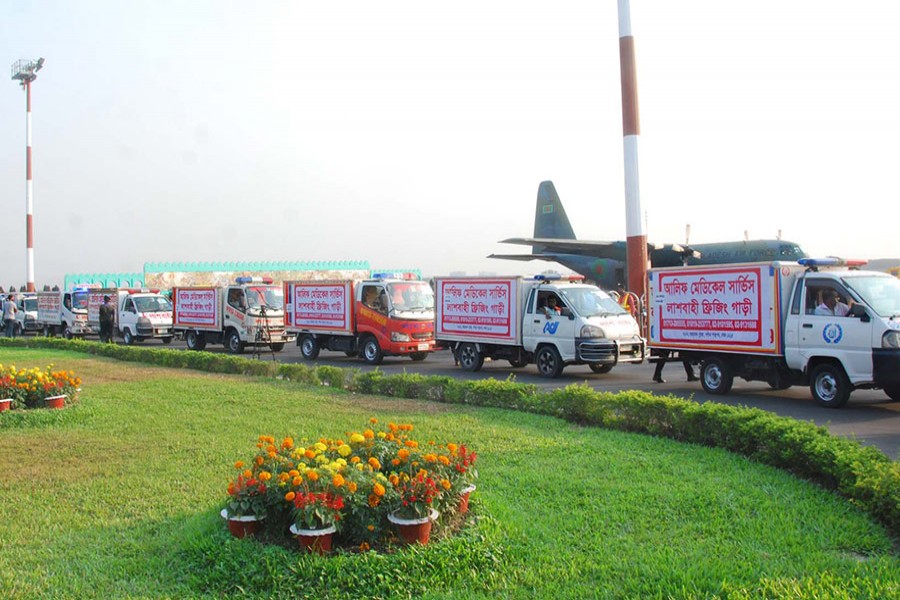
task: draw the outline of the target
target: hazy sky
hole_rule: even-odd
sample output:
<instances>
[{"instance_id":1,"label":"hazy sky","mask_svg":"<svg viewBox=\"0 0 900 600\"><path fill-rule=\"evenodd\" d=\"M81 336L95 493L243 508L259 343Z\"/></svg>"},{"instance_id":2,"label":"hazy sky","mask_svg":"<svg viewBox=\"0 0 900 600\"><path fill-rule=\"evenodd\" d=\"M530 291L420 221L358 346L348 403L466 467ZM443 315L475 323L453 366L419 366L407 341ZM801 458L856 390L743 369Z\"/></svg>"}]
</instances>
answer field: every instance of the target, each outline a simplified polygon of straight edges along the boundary
<instances>
[{"instance_id":1,"label":"hazy sky","mask_svg":"<svg viewBox=\"0 0 900 600\"><path fill-rule=\"evenodd\" d=\"M340 2L192 0L188 2L0 0L0 52L6 68L20 58L47 60L32 89L36 284L62 283L65 273L140 271L147 261L302 260L368 260L373 267L416 267L430 275L454 271L537 272L547 265L488 260L489 253L529 251L496 242L506 237L531 236L537 187L545 178L554 181L579 238L614 241L625 237L623 154L616 1ZM641 124L639 155L641 199L650 241L682 242L689 222L693 243L782 235L812 253L868 258L900 256L896 213L900 187L900 3L894 0L848 2L809 0L736 2L725 0L632 0ZM9 77L0 89L0 285L25 283L25 93Z\"/></svg>"}]
</instances>

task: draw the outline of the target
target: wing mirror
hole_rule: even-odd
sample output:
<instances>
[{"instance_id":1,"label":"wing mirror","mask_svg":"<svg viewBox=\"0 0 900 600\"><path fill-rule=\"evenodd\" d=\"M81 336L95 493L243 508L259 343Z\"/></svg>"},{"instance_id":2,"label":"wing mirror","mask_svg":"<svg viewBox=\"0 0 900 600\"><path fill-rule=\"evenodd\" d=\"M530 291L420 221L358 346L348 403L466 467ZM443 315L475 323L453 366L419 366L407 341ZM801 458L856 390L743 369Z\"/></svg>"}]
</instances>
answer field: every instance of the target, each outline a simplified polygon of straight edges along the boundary
<instances>
[{"instance_id":1,"label":"wing mirror","mask_svg":"<svg viewBox=\"0 0 900 600\"><path fill-rule=\"evenodd\" d=\"M849 316L858 317L860 321L865 323L870 322L871 319L864 305L856 303L851 306L848 314Z\"/></svg>"}]
</instances>

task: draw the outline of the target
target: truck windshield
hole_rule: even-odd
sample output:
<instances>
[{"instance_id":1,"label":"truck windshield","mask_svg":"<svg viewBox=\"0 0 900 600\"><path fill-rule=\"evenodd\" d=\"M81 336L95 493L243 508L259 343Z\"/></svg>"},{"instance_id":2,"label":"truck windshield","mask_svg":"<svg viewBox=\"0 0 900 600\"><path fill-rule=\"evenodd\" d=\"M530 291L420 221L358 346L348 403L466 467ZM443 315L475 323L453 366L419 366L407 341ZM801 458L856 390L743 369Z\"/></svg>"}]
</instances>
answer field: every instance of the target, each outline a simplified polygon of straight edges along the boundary
<instances>
[{"instance_id":1,"label":"truck windshield","mask_svg":"<svg viewBox=\"0 0 900 600\"><path fill-rule=\"evenodd\" d=\"M434 295L432 289L426 282L420 281L412 281L408 282L397 282L388 284L388 289L393 309L399 311L428 310L434 310Z\"/></svg>"},{"instance_id":2,"label":"truck windshield","mask_svg":"<svg viewBox=\"0 0 900 600\"><path fill-rule=\"evenodd\" d=\"M277 286L256 286L247 288L246 293L249 308L255 308L263 305L270 309L282 310L284 305L284 299L283 290Z\"/></svg>"},{"instance_id":3,"label":"truck windshield","mask_svg":"<svg viewBox=\"0 0 900 600\"><path fill-rule=\"evenodd\" d=\"M138 297L134 298L134 301L137 311L142 313L147 312L163 312L172 310L172 305L170 301L164 297L160 296L154 297Z\"/></svg>"},{"instance_id":4,"label":"truck windshield","mask_svg":"<svg viewBox=\"0 0 900 600\"><path fill-rule=\"evenodd\" d=\"M24 301L24 310L28 312L37 311L37 298L26 298Z\"/></svg>"},{"instance_id":5,"label":"truck windshield","mask_svg":"<svg viewBox=\"0 0 900 600\"><path fill-rule=\"evenodd\" d=\"M73 304L73 309L84 310L88 310L88 304L89 292L77 292L72 294Z\"/></svg>"},{"instance_id":6,"label":"truck windshield","mask_svg":"<svg viewBox=\"0 0 900 600\"><path fill-rule=\"evenodd\" d=\"M581 316L588 317L602 315L619 315L628 313L614 300L599 288L583 286L583 287L564 288L560 291L566 302L570 306Z\"/></svg>"},{"instance_id":7,"label":"truck windshield","mask_svg":"<svg viewBox=\"0 0 900 600\"><path fill-rule=\"evenodd\" d=\"M866 304L874 310L881 317L900 316L900 280L885 273L884 275L870 275L847 277L843 281L854 290Z\"/></svg>"}]
</instances>

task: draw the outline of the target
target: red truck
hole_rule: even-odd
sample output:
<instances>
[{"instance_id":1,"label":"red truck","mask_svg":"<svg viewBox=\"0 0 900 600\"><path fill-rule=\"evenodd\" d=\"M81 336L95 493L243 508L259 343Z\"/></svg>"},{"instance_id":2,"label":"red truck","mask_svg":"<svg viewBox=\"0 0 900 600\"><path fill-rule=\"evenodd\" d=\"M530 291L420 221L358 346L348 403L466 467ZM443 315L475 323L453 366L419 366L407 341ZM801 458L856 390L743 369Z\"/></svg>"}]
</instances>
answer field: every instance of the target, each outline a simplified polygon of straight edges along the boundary
<instances>
[{"instance_id":1,"label":"red truck","mask_svg":"<svg viewBox=\"0 0 900 600\"><path fill-rule=\"evenodd\" d=\"M435 350L434 329L434 294L427 282L404 276L376 274L369 280L292 281L284 283L285 309L285 327L288 332L297 334L297 343L305 360L314 360L322 349L345 352L349 356L358 356L370 364L379 364L385 356L408 356L415 361L425 360L428 353Z\"/></svg>"}]
</instances>

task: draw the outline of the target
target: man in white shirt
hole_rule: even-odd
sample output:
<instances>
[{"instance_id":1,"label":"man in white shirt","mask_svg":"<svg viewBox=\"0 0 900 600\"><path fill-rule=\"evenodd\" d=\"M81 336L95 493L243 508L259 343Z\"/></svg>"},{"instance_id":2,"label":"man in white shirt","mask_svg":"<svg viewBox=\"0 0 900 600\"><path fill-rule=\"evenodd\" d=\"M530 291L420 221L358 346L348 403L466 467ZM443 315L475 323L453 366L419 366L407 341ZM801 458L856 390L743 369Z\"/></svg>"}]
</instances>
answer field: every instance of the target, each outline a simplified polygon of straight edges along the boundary
<instances>
[{"instance_id":1,"label":"man in white shirt","mask_svg":"<svg viewBox=\"0 0 900 600\"><path fill-rule=\"evenodd\" d=\"M839 301L839 294L834 290L826 290L823 294L823 302L815 310L814 315L835 316L846 316L849 312L849 306Z\"/></svg>"}]
</instances>

